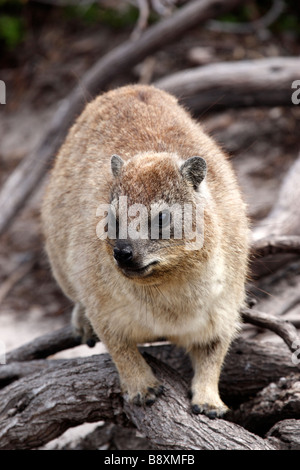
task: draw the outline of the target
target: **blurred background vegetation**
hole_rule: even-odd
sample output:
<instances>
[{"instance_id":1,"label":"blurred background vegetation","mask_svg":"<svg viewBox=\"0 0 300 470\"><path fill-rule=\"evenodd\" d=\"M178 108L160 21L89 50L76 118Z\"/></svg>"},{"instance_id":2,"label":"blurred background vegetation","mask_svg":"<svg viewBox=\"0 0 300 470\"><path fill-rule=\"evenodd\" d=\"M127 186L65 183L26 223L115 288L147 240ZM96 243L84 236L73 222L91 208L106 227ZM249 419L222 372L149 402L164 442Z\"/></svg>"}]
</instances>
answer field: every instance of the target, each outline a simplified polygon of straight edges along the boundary
<instances>
[{"instance_id":1,"label":"blurred background vegetation","mask_svg":"<svg viewBox=\"0 0 300 470\"><path fill-rule=\"evenodd\" d=\"M12 52L33 31L58 13L61 19L67 22L70 28L79 27L84 27L88 25L105 25L118 30L131 30L136 23L139 15L139 9L131 1L113 2L104 1L92 2L84 2L49 0L40 1L20 0L0 0L0 46L2 54L6 52ZM296 40L300 35L300 2L293 0L284 0L281 15L267 28L274 34L286 34L293 35ZM237 23L241 24L255 21L267 14L274 4L274 0L254 0L239 8L233 13L227 14L217 20L227 23ZM155 12L151 12L149 23L156 22L160 18ZM176 2L180 4L185 2Z\"/></svg>"}]
</instances>

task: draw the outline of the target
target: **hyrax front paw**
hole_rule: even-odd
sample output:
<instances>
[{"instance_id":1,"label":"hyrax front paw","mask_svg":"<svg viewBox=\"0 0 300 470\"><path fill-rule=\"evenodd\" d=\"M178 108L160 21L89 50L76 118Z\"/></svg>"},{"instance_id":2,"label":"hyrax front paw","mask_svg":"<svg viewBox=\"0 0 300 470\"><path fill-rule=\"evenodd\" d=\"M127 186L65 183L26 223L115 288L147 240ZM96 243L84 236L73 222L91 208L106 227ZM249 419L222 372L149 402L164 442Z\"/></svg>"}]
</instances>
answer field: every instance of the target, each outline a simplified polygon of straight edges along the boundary
<instances>
[{"instance_id":1,"label":"hyrax front paw","mask_svg":"<svg viewBox=\"0 0 300 470\"><path fill-rule=\"evenodd\" d=\"M215 397L198 397L194 394L192 397L192 412L195 414L203 414L212 419L218 418L222 418L230 410L221 400L218 395Z\"/></svg>"},{"instance_id":2,"label":"hyrax front paw","mask_svg":"<svg viewBox=\"0 0 300 470\"><path fill-rule=\"evenodd\" d=\"M139 390L135 387L131 388L127 388L127 390L124 390L124 398L130 402L136 405L141 406L145 405L150 406L155 402L156 398L163 394L164 388L155 378L154 382L148 385L144 384Z\"/></svg>"},{"instance_id":3,"label":"hyrax front paw","mask_svg":"<svg viewBox=\"0 0 300 470\"><path fill-rule=\"evenodd\" d=\"M193 404L192 407L192 412L195 414L203 414L212 419L218 418L222 418L228 412L228 408L225 405L216 407L216 406L208 404L209 403L204 403L203 405Z\"/></svg>"}]
</instances>

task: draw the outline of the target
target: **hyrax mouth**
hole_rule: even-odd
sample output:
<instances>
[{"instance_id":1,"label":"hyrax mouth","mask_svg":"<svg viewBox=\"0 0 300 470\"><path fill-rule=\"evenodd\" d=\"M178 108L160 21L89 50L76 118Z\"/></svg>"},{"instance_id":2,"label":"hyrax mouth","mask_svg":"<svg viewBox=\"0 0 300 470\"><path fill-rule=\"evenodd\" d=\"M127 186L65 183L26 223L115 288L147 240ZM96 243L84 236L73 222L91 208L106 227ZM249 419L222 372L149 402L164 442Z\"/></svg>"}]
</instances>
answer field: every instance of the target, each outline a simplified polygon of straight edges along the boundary
<instances>
[{"instance_id":1,"label":"hyrax mouth","mask_svg":"<svg viewBox=\"0 0 300 470\"><path fill-rule=\"evenodd\" d=\"M132 244L128 241L124 241L118 240L115 245L113 251L113 255L116 263L118 267L125 276L130 277L145 277L151 274L153 266L157 264L158 260L154 260L145 265L141 258L134 253L134 249Z\"/></svg>"},{"instance_id":2,"label":"hyrax mouth","mask_svg":"<svg viewBox=\"0 0 300 470\"><path fill-rule=\"evenodd\" d=\"M154 265L158 264L158 261L154 261L144 266L132 265L134 266L119 266L125 276L130 277L145 277L152 274L152 269L151 269Z\"/></svg>"}]
</instances>

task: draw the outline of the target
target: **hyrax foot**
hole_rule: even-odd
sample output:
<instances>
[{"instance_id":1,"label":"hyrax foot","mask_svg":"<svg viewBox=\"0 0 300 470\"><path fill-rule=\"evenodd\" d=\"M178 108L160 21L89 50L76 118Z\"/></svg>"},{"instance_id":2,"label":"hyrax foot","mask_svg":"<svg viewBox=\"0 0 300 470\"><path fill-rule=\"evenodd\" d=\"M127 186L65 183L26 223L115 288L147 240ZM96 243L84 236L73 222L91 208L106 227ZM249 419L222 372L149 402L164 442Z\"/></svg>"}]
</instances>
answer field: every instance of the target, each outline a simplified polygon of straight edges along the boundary
<instances>
[{"instance_id":1,"label":"hyrax foot","mask_svg":"<svg viewBox=\"0 0 300 470\"><path fill-rule=\"evenodd\" d=\"M195 414L203 414L212 419L218 418L222 418L228 412L228 408L224 405L224 406L215 407L206 403L202 405L200 405L196 404L192 405L192 412Z\"/></svg>"},{"instance_id":2,"label":"hyrax foot","mask_svg":"<svg viewBox=\"0 0 300 470\"><path fill-rule=\"evenodd\" d=\"M148 386L147 391L144 395L139 392L134 396L132 402L137 405L139 406L143 406L144 404L148 406L150 406L155 402L156 398L163 394L164 388L162 385L159 385L155 387L149 387Z\"/></svg>"},{"instance_id":3,"label":"hyrax foot","mask_svg":"<svg viewBox=\"0 0 300 470\"><path fill-rule=\"evenodd\" d=\"M94 347L98 339L89 321L85 315L84 307L80 303L76 303L73 309L72 316L72 325L74 330L74 334L80 343L86 344L90 347Z\"/></svg>"},{"instance_id":4,"label":"hyrax foot","mask_svg":"<svg viewBox=\"0 0 300 470\"><path fill-rule=\"evenodd\" d=\"M150 406L155 402L156 398L163 394L164 388L158 381L150 386L144 387L138 391L136 390L131 392L127 391L124 394L124 398L130 402L136 405L141 406L145 405Z\"/></svg>"},{"instance_id":5,"label":"hyrax foot","mask_svg":"<svg viewBox=\"0 0 300 470\"><path fill-rule=\"evenodd\" d=\"M203 414L212 419L224 417L224 415L230 410L222 401L217 395L214 399L209 399L208 397L198 398L198 400L194 394L192 397L192 412L195 414Z\"/></svg>"}]
</instances>

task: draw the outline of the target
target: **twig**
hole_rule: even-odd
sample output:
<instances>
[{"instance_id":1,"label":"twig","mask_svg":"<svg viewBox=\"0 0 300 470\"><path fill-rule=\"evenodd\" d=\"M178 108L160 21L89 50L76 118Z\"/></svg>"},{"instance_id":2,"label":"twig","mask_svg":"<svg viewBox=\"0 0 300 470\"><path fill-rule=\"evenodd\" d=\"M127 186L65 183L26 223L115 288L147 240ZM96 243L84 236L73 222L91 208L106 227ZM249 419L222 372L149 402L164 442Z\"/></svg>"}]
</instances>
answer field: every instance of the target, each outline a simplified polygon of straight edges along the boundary
<instances>
[{"instance_id":1,"label":"twig","mask_svg":"<svg viewBox=\"0 0 300 470\"><path fill-rule=\"evenodd\" d=\"M135 3L137 4L139 11L139 17L136 25L131 35L131 40L135 40L139 39L143 31L146 29L148 21L150 10L148 2L148 0L137 0Z\"/></svg>"},{"instance_id":2,"label":"twig","mask_svg":"<svg viewBox=\"0 0 300 470\"><path fill-rule=\"evenodd\" d=\"M254 256L258 256L263 257L279 253L293 253L300 254L300 236L272 236L252 241L251 251Z\"/></svg>"},{"instance_id":3,"label":"twig","mask_svg":"<svg viewBox=\"0 0 300 470\"><path fill-rule=\"evenodd\" d=\"M11 351L6 354L6 363L29 361L46 358L51 355L66 349L72 348L80 344L78 340L74 336L73 330L71 326L67 326L65 327L37 338L22 346Z\"/></svg>"},{"instance_id":4,"label":"twig","mask_svg":"<svg viewBox=\"0 0 300 470\"><path fill-rule=\"evenodd\" d=\"M297 306L300 302L300 295L297 295L293 298L288 300L288 301L281 309L279 313L279 315L284 315ZM298 327L299 329L300 325L300 319L299 319L295 321L291 321L291 322L296 328Z\"/></svg>"},{"instance_id":5,"label":"twig","mask_svg":"<svg viewBox=\"0 0 300 470\"><path fill-rule=\"evenodd\" d=\"M299 348L300 344L300 338L298 334L297 329L288 321L283 320L273 315L257 311L252 309L245 308L241 311L243 320L248 323L252 324L259 327L268 329L272 331L281 337L287 345L292 352L295 352Z\"/></svg>"},{"instance_id":6,"label":"twig","mask_svg":"<svg viewBox=\"0 0 300 470\"><path fill-rule=\"evenodd\" d=\"M152 5L153 9L158 15L163 16L170 14L175 3L177 3L176 0L151 0Z\"/></svg>"}]
</instances>

